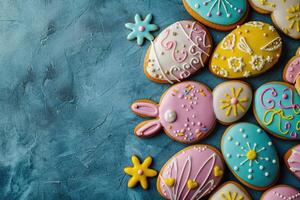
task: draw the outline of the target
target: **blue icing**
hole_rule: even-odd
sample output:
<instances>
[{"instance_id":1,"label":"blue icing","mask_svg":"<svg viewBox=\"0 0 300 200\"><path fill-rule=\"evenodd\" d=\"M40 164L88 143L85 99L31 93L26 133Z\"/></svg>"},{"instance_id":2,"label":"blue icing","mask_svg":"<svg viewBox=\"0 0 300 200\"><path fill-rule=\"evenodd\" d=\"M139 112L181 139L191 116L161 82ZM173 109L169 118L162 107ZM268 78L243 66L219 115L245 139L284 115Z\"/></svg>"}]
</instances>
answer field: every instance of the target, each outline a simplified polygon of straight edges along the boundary
<instances>
[{"instance_id":1,"label":"blue icing","mask_svg":"<svg viewBox=\"0 0 300 200\"><path fill-rule=\"evenodd\" d=\"M279 162L278 158L277 153L273 145L271 140L265 132L256 125L248 123L239 123L228 128L222 139L222 152L224 156L225 160L234 173L239 177L245 182L253 186L258 187L265 187L271 185L275 181L279 171Z\"/></svg>"},{"instance_id":2,"label":"blue icing","mask_svg":"<svg viewBox=\"0 0 300 200\"><path fill-rule=\"evenodd\" d=\"M244 0L238 0L240 1L232 0L186 0L186 2L194 12L195 12L203 18L208 21L215 24L222 25L231 25L237 23L244 15L247 9L247 2ZM220 16L217 16L219 12Z\"/></svg>"},{"instance_id":3,"label":"blue icing","mask_svg":"<svg viewBox=\"0 0 300 200\"><path fill-rule=\"evenodd\" d=\"M257 89L255 97L255 108L256 118L258 119L259 123L263 125L266 129L272 133L284 138L289 139L300 139L300 98L298 94L292 87L288 87L285 83L274 82L272 83L268 83L263 85Z\"/></svg>"}]
</instances>

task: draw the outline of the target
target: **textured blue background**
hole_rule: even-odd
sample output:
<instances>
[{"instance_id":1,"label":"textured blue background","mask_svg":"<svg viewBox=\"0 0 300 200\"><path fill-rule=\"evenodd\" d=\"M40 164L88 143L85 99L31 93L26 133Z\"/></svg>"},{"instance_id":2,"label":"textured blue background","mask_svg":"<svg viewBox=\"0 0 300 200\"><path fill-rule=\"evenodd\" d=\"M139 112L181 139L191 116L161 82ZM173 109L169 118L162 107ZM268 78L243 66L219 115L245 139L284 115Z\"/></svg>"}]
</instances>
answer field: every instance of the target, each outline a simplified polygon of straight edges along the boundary
<instances>
[{"instance_id":1,"label":"textured blue background","mask_svg":"<svg viewBox=\"0 0 300 200\"><path fill-rule=\"evenodd\" d=\"M138 139L133 134L133 127L143 120L131 113L129 106L135 99L146 98L158 101L161 94L169 86L153 83L147 79L142 71L143 58L149 42L142 47L138 47L135 42L130 42L125 39L129 31L124 28L125 22L132 22L135 13L154 13L154 21L162 29L178 20L191 18L184 9L180 0L1 0L0 5L0 132L0 197L5 200L24 199L59 199L63 200L96 199L161 199L155 188L155 179L151 179L149 190L145 191L138 187L134 189L127 189L128 176L123 173L123 166L131 165L130 156L134 153L143 158L149 155L154 157L153 167L158 170L172 155L185 146L173 141L163 134L150 139ZM280 80L284 65L294 53L299 42L283 36L284 42L284 51L279 63L274 68L264 75L249 81L254 88L267 81ZM212 76L206 69L192 78L210 85L211 89L223 80ZM220 139L225 127L218 124L214 133L203 142L219 147ZM283 165L279 182L299 186L299 182L287 172ZM281 156L295 143L274 139ZM261 20L271 22L269 17L251 12L249 19ZM211 30L215 41L218 42L224 37L225 33ZM243 120L254 122L252 110ZM249 190L257 200L260 193ZM226 179L233 179L227 170Z\"/></svg>"}]
</instances>

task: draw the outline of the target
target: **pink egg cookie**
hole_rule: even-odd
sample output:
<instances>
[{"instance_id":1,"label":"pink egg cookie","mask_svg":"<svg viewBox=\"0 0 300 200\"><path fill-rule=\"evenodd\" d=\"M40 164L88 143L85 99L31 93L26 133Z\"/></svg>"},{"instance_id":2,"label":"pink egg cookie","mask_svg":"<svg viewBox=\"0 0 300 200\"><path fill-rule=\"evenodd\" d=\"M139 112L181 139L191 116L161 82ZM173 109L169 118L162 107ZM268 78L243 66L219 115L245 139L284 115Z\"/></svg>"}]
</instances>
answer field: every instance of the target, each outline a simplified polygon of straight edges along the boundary
<instances>
[{"instance_id":1,"label":"pink egg cookie","mask_svg":"<svg viewBox=\"0 0 300 200\"><path fill-rule=\"evenodd\" d=\"M166 199L175 200L179 200L200 199L205 196L209 194L220 182L223 176L224 172L224 166L221 154L218 150L208 145L194 145L184 149L177 153L170 159L165 163L160 172L157 181L157 188L162 197Z\"/></svg>"},{"instance_id":2,"label":"pink egg cookie","mask_svg":"<svg viewBox=\"0 0 300 200\"><path fill-rule=\"evenodd\" d=\"M292 58L290 60L286 65L285 69L284 70L283 79L287 82L291 83L291 84L295 85L295 87L299 95L300 95L300 46L297 51L295 56Z\"/></svg>"},{"instance_id":3,"label":"pink egg cookie","mask_svg":"<svg viewBox=\"0 0 300 200\"><path fill-rule=\"evenodd\" d=\"M300 180L300 145L298 145L293 147L287 151L284 157L285 163L287 167L291 172L294 175Z\"/></svg>"},{"instance_id":4,"label":"pink egg cookie","mask_svg":"<svg viewBox=\"0 0 300 200\"><path fill-rule=\"evenodd\" d=\"M279 185L270 189L263 193L263 194L260 199L263 200L300 200L300 192L296 189L290 186L286 185Z\"/></svg>"},{"instance_id":5,"label":"pink egg cookie","mask_svg":"<svg viewBox=\"0 0 300 200\"><path fill-rule=\"evenodd\" d=\"M149 100L139 100L133 103L131 107L132 111L138 115L144 117L151 117L156 119L145 121L136 126L134 133L140 137L149 137L159 133L163 128L167 135L178 142L187 143L196 143L211 133L216 123L216 119L213 108L213 99L211 90L203 84L192 81L187 81L175 85L169 88L162 96L159 105Z\"/></svg>"},{"instance_id":6,"label":"pink egg cookie","mask_svg":"<svg viewBox=\"0 0 300 200\"><path fill-rule=\"evenodd\" d=\"M212 38L206 28L196 21L185 20L174 23L161 32L151 44L146 54L144 62L144 71L147 77L151 80L160 83L168 83L172 84L188 78L200 70L204 67L208 60L212 50Z\"/></svg>"}]
</instances>

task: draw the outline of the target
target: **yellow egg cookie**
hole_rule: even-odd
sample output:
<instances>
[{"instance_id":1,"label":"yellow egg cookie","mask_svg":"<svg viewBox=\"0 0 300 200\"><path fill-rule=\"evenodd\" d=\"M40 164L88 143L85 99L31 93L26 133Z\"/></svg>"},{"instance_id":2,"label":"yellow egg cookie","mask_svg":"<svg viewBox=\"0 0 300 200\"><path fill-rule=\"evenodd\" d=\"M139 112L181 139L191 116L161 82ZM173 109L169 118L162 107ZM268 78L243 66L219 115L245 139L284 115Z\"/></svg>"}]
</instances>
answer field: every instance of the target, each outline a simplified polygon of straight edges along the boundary
<instances>
[{"instance_id":1,"label":"yellow egg cookie","mask_svg":"<svg viewBox=\"0 0 300 200\"><path fill-rule=\"evenodd\" d=\"M282 48L282 40L275 28L272 26L263 22L253 21L238 27L224 38L217 46L210 61L209 68L211 72L217 76L230 79L245 78L256 76L268 70L276 64L281 54Z\"/></svg>"}]
</instances>

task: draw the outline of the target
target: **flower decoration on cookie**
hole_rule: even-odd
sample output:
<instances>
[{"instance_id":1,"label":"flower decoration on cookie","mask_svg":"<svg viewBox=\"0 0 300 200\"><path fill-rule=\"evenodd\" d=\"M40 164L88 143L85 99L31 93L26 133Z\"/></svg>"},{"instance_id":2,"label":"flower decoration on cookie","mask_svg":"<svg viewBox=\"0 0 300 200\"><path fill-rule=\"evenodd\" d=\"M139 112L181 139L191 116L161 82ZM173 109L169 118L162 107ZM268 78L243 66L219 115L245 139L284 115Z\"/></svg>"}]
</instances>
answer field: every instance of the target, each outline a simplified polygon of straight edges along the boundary
<instances>
[{"instance_id":1,"label":"flower decoration on cookie","mask_svg":"<svg viewBox=\"0 0 300 200\"><path fill-rule=\"evenodd\" d=\"M129 175L132 176L128 182L128 187L131 188L135 187L138 183L140 183L143 189L147 189L148 187L147 177L154 177L157 175L157 171L154 170L149 168L152 162L152 158L151 157L147 157L141 165L140 161L137 156L133 155L131 158L133 165L132 167L128 167L124 168L124 172Z\"/></svg>"},{"instance_id":2,"label":"flower decoration on cookie","mask_svg":"<svg viewBox=\"0 0 300 200\"><path fill-rule=\"evenodd\" d=\"M282 45L282 40L272 25L257 21L252 21L238 27L224 38L216 48L211 59L209 68L212 73L220 77L232 79L241 78L246 78L259 75L259 74L263 73L275 65L281 55Z\"/></svg>"},{"instance_id":3,"label":"flower decoration on cookie","mask_svg":"<svg viewBox=\"0 0 300 200\"><path fill-rule=\"evenodd\" d=\"M160 105L148 100L138 100L132 104L131 108L134 113L143 117L152 117L156 119L142 122L138 125L136 127L134 131L138 137L149 137L158 133L163 129L168 136L177 141L185 143L194 143L199 141L210 134L214 127L216 120L213 108L213 99L211 91L204 85L200 83L191 81L187 81L174 85L165 92L160 101Z\"/></svg>"},{"instance_id":4,"label":"flower decoration on cookie","mask_svg":"<svg viewBox=\"0 0 300 200\"><path fill-rule=\"evenodd\" d=\"M146 39L150 41L152 41L154 38L150 32L158 30L158 26L154 24L151 24L152 16L152 14L148 14L144 20L142 20L140 15L136 13L135 18L135 23L126 23L125 26L127 28L133 31L127 36L128 41L129 40L137 39L137 41L138 45L142 45L144 43L144 39Z\"/></svg>"},{"instance_id":5,"label":"flower decoration on cookie","mask_svg":"<svg viewBox=\"0 0 300 200\"><path fill-rule=\"evenodd\" d=\"M257 126L249 123L239 123L229 127L224 134L222 140L222 152L227 163L234 174L241 182L246 183L250 187L255 189L262 190L275 183L277 175L279 171L279 166L278 157L275 149L271 140L264 131Z\"/></svg>"},{"instance_id":6,"label":"flower decoration on cookie","mask_svg":"<svg viewBox=\"0 0 300 200\"><path fill-rule=\"evenodd\" d=\"M290 83L294 85L299 95L300 95L300 47L299 47L296 54L287 64L284 70L284 74L283 77L285 81Z\"/></svg>"},{"instance_id":7,"label":"flower decoration on cookie","mask_svg":"<svg viewBox=\"0 0 300 200\"><path fill-rule=\"evenodd\" d=\"M233 28L238 24L242 23L245 19L248 13L248 5L246 0L241 0L237 1L231 0L183 0L183 3L188 12L195 18L204 24L213 28L221 30L229 30Z\"/></svg>"},{"instance_id":8,"label":"flower decoration on cookie","mask_svg":"<svg viewBox=\"0 0 300 200\"><path fill-rule=\"evenodd\" d=\"M166 163L162 168L160 172L159 177L157 181L157 187L159 192L164 198L172 200L200 199L209 194L220 182L223 176L224 172L224 165L219 152L215 149L207 145L195 145L186 148L176 154L169 160Z\"/></svg>"},{"instance_id":9,"label":"flower decoration on cookie","mask_svg":"<svg viewBox=\"0 0 300 200\"><path fill-rule=\"evenodd\" d=\"M261 13L266 14L272 13L272 19L275 24L287 35L295 39L300 39L300 4L299 0L249 0L250 3L254 9Z\"/></svg>"}]
</instances>

